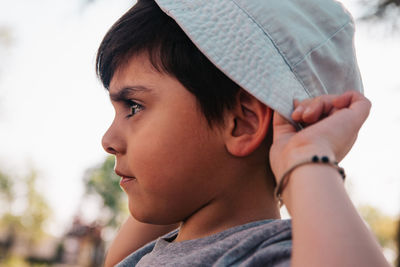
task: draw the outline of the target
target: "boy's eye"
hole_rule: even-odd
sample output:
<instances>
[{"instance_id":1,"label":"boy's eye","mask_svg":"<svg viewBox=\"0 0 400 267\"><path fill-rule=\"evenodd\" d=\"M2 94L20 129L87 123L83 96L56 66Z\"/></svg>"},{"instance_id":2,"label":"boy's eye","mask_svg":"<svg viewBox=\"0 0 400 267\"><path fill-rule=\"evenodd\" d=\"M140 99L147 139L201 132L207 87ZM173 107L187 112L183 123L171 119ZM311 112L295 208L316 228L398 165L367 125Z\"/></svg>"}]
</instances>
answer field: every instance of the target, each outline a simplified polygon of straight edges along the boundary
<instances>
[{"instance_id":1,"label":"boy's eye","mask_svg":"<svg viewBox=\"0 0 400 267\"><path fill-rule=\"evenodd\" d=\"M131 100L128 100L126 103L126 104L129 108L131 113L128 115L127 116L127 117L131 117L135 115L137 113L143 109L143 106Z\"/></svg>"}]
</instances>

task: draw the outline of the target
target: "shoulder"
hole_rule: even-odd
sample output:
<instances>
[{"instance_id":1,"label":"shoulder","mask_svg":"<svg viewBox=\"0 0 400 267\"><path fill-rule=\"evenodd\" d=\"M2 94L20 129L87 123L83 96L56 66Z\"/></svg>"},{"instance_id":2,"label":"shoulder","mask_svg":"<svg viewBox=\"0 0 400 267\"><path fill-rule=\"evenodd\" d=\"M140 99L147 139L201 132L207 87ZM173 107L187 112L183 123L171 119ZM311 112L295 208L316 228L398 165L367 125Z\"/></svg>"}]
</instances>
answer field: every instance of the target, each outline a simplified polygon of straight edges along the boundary
<instances>
[{"instance_id":1,"label":"shoulder","mask_svg":"<svg viewBox=\"0 0 400 267\"><path fill-rule=\"evenodd\" d=\"M263 221L248 225L244 225L244 229L235 233L231 237L236 244L230 248L227 252L221 259L225 261L228 260L231 262L220 266L236 265L241 266L289 266L292 247L292 241L291 220L270 220L268 221Z\"/></svg>"},{"instance_id":2,"label":"shoulder","mask_svg":"<svg viewBox=\"0 0 400 267\"><path fill-rule=\"evenodd\" d=\"M156 244L157 239L140 248L132 253L119 263L115 266L118 267L128 267L135 266L145 255L150 254L153 250ZM163 236L162 238L168 239L176 235L178 231L178 229L175 230Z\"/></svg>"},{"instance_id":3,"label":"shoulder","mask_svg":"<svg viewBox=\"0 0 400 267\"><path fill-rule=\"evenodd\" d=\"M290 266L291 244L291 220L264 220L237 226L213 235L198 239L180 242L168 242L178 233L175 231L133 253L117 266L135 266L138 262L138 266L160 266L160 264L166 266Z\"/></svg>"}]
</instances>

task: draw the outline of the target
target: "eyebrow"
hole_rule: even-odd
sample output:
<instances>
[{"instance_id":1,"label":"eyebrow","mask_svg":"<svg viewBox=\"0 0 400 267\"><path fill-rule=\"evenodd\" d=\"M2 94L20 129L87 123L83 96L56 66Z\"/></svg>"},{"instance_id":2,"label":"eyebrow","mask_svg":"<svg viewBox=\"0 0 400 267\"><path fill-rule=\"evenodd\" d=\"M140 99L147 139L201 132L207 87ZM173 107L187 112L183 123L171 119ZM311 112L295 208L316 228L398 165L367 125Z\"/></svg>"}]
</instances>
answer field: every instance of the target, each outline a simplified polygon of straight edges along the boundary
<instances>
[{"instance_id":1,"label":"eyebrow","mask_svg":"<svg viewBox=\"0 0 400 267\"><path fill-rule=\"evenodd\" d=\"M125 87L117 92L118 93L110 93L110 99L115 102L120 102L125 100L129 98L129 96L135 95L135 94L143 92L149 92L152 90L149 88L144 86L138 85L137 86L133 86Z\"/></svg>"}]
</instances>

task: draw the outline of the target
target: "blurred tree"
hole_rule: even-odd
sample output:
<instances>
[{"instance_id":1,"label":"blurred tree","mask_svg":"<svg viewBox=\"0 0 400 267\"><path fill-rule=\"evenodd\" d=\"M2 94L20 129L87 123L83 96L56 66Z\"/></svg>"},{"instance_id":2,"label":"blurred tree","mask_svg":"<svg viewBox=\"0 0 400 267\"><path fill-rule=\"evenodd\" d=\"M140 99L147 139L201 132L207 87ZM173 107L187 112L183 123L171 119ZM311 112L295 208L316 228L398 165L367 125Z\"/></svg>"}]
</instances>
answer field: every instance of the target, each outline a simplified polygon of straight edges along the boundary
<instances>
[{"instance_id":1,"label":"blurred tree","mask_svg":"<svg viewBox=\"0 0 400 267\"><path fill-rule=\"evenodd\" d=\"M359 0L360 7L363 11L361 17L358 19L365 22L370 22L376 24L381 24L390 31L387 32L391 34L395 32L399 32L400 22L400 0Z\"/></svg>"},{"instance_id":2,"label":"blurred tree","mask_svg":"<svg viewBox=\"0 0 400 267\"><path fill-rule=\"evenodd\" d=\"M26 194L23 195L25 207L21 213L15 213L11 208L11 207L16 200L13 189L14 183L11 182L7 175L0 173L0 195L5 195L10 208L2 214L0 221L0 226L12 226L20 233L29 237L30 242L34 243L39 240L44 234L43 228L45 223L51 215L51 210L44 197L36 188L37 177L37 173L35 170L31 170L28 175L20 180L26 187Z\"/></svg>"},{"instance_id":3,"label":"blurred tree","mask_svg":"<svg viewBox=\"0 0 400 267\"><path fill-rule=\"evenodd\" d=\"M8 27L4 26L0 26L0 45L7 47L11 46L12 42L11 31Z\"/></svg>"},{"instance_id":4,"label":"blurred tree","mask_svg":"<svg viewBox=\"0 0 400 267\"><path fill-rule=\"evenodd\" d=\"M12 189L13 185L12 181L10 177L4 173L3 174L0 170L0 202L3 203L0 208L0 216L4 213L12 211L11 210L11 205L13 201L14 197L14 194Z\"/></svg>"},{"instance_id":5,"label":"blurred tree","mask_svg":"<svg viewBox=\"0 0 400 267\"><path fill-rule=\"evenodd\" d=\"M26 208L24 212L21 216L21 221L25 229L30 232L30 238L33 243L40 240L40 239L45 233L43 229L46 221L51 215L51 210L45 199L41 193L37 190L36 186L38 176L36 170L31 170L29 174L24 179L27 189L26 199L27 203Z\"/></svg>"},{"instance_id":6,"label":"blurred tree","mask_svg":"<svg viewBox=\"0 0 400 267\"><path fill-rule=\"evenodd\" d=\"M400 8L400 0L377 0L373 1L369 0L362 0L361 3L369 8L368 12L362 17L365 19L378 18L382 19L388 17L391 12L396 11L394 12L399 12Z\"/></svg>"},{"instance_id":7,"label":"blurred tree","mask_svg":"<svg viewBox=\"0 0 400 267\"><path fill-rule=\"evenodd\" d=\"M8 48L10 48L13 42L13 38L12 37L10 28L2 25L0 25L0 73L1 75L1 70L3 66L7 53Z\"/></svg>"},{"instance_id":8,"label":"blurred tree","mask_svg":"<svg viewBox=\"0 0 400 267\"><path fill-rule=\"evenodd\" d=\"M396 245L395 244L395 238L397 230L398 220L390 216L387 216L377 209L371 206L367 205L362 205L358 210L360 211L361 215L370 227L372 231L376 236L381 246L395 250Z\"/></svg>"},{"instance_id":9,"label":"blurred tree","mask_svg":"<svg viewBox=\"0 0 400 267\"><path fill-rule=\"evenodd\" d=\"M0 203L2 203L0 206L0 229L5 229L6 233L5 237L0 240L0 259L8 257L10 250L14 243L15 239L15 231L14 224L18 223L11 217L11 206L14 199L13 189L13 185L12 181L10 177L4 173L0 172Z\"/></svg>"},{"instance_id":10,"label":"blurred tree","mask_svg":"<svg viewBox=\"0 0 400 267\"><path fill-rule=\"evenodd\" d=\"M115 227L119 226L123 218L126 218L127 212L127 199L119 185L120 177L115 174L114 170L115 160L114 156L108 156L102 164L89 169L85 172L84 179L86 191L86 194L96 194L100 196L102 200L103 209L106 211L101 214L108 214L105 224L108 226Z\"/></svg>"},{"instance_id":11,"label":"blurred tree","mask_svg":"<svg viewBox=\"0 0 400 267\"><path fill-rule=\"evenodd\" d=\"M3 205L0 205L0 228L3 227L7 227L10 225L17 225L19 221L16 216L12 215L11 211L12 213L11 207L13 203L15 200L15 196L13 188L14 184L12 181L13 181L9 175L4 173L0 171L0 201Z\"/></svg>"},{"instance_id":12,"label":"blurred tree","mask_svg":"<svg viewBox=\"0 0 400 267\"><path fill-rule=\"evenodd\" d=\"M13 256L8 253L12 248L16 240L23 240L25 248L29 251L33 251L35 247L43 238L47 237L44 227L51 214L50 208L42 194L37 189L38 174L33 168L28 174L22 178L15 176L8 175L0 172L0 200L5 200L7 204L8 209L0 214L0 230L5 231L6 235L0 242L0 258L4 258L7 263ZM19 212L11 208L16 202L23 207ZM17 185L18 190L15 189ZM24 185L25 190L22 189Z\"/></svg>"}]
</instances>

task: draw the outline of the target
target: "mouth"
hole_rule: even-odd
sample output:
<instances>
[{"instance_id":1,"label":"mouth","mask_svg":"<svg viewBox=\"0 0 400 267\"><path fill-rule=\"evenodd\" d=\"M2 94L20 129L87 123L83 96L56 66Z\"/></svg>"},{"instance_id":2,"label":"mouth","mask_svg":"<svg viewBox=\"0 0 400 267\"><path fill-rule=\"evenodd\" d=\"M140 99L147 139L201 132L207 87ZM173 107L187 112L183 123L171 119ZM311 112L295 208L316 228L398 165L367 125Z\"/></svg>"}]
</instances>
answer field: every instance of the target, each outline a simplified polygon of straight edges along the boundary
<instances>
[{"instance_id":1,"label":"mouth","mask_svg":"<svg viewBox=\"0 0 400 267\"><path fill-rule=\"evenodd\" d=\"M120 185L122 185L134 180L137 180L135 178L127 177L120 177L122 178L120 182Z\"/></svg>"},{"instance_id":2,"label":"mouth","mask_svg":"<svg viewBox=\"0 0 400 267\"><path fill-rule=\"evenodd\" d=\"M134 180L136 180L136 178L131 176L126 175L116 170L115 169L115 173L119 176L121 177L120 185L122 185Z\"/></svg>"}]
</instances>

